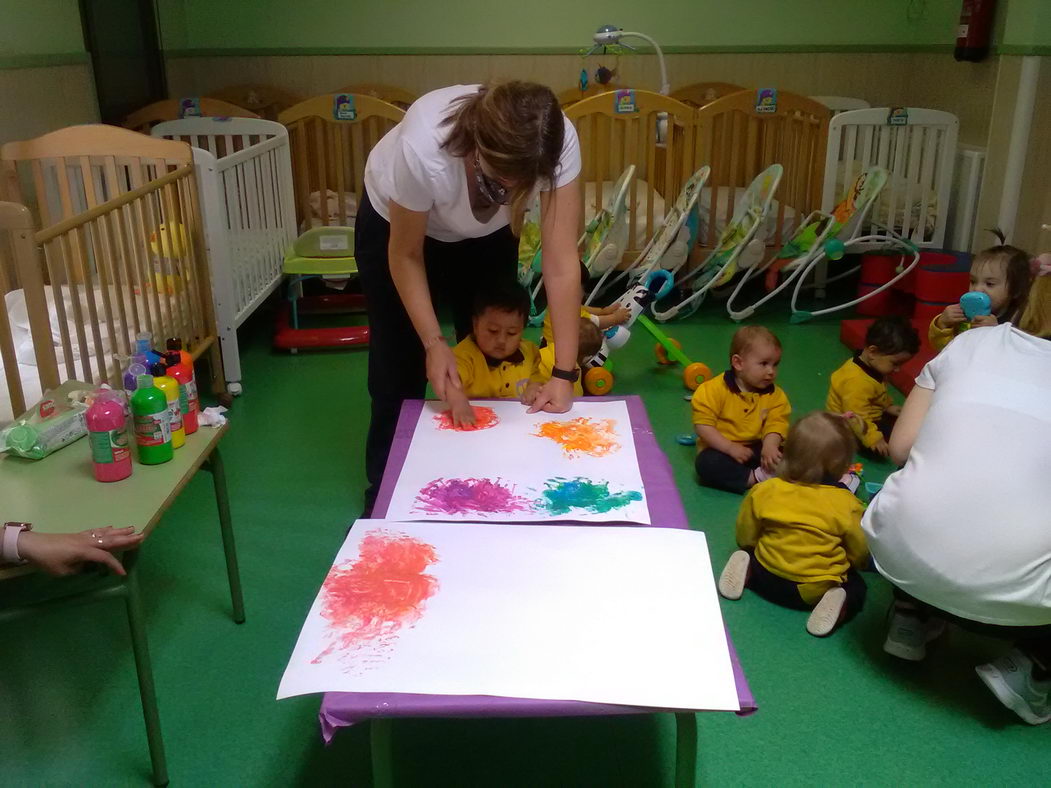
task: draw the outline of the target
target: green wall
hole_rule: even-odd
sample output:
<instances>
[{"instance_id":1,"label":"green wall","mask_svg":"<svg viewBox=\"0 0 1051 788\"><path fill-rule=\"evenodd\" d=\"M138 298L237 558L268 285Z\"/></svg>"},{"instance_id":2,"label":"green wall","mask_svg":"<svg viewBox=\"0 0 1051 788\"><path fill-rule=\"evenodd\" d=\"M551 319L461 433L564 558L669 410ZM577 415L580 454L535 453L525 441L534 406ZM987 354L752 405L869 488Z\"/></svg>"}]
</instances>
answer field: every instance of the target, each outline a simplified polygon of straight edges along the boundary
<instances>
[{"instance_id":1,"label":"green wall","mask_svg":"<svg viewBox=\"0 0 1051 788\"><path fill-rule=\"evenodd\" d=\"M1036 54L1051 55L1051 0L1009 0L1003 27L1001 51L1011 54Z\"/></svg>"},{"instance_id":2,"label":"green wall","mask_svg":"<svg viewBox=\"0 0 1051 788\"><path fill-rule=\"evenodd\" d=\"M0 67L26 67L86 62L86 58L77 0L0 0Z\"/></svg>"},{"instance_id":3,"label":"green wall","mask_svg":"<svg viewBox=\"0 0 1051 788\"><path fill-rule=\"evenodd\" d=\"M165 48L173 54L229 51L270 53L433 52L572 52L587 45L596 26L608 22L650 34L670 51L760 51L844 49L949 49L952 45L960 0L616 0L598 3L557 0L362 0L160 0L161 21Z\"/></svg>"}]
</instances>

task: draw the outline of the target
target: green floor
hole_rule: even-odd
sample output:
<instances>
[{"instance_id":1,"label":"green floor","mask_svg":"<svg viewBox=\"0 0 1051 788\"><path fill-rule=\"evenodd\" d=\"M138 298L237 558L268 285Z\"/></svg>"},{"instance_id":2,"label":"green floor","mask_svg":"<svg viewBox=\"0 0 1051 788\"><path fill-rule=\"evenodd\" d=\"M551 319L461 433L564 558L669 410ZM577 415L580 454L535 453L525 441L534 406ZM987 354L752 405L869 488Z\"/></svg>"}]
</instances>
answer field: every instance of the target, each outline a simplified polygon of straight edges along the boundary
<instances>
[{"instance_id":1,"label":"green floor","mask_svg":"<svg viewBox=\"0 0 1051 788\"><path fill-rule=\"evenodd\" d=\"M224 447L248 616L244 626L232 624L210 479L204 473L194 480L145 546L141 569L160 707L172 785L369 785L368 742L366 728L344 729L327 749L319 742L317 696L274 701L278 681L309 605L359 506L363 483L362 448L368 417L363 351L273 356L268 347L268 324L262 318L243 332L245 392L230 414L233 426ZM819 640L805 634L805 614L781 609L750 595L722 608L761 711L747 719L721 713L700 715L700 779L715 784L1046 784L1051 767L1048 730L1024 726L982 687L971 668L1001 647L955 631L920 665L904 664L881 653L888 586L869 574L870 596L862 615L831 638ZM52 612L4 628L0 648L0 783L10 785L143 785L149 777L149 762L122 604L112 602ZM398 785L670 785L675 730L668 714L631 717L546 720L410 720L394 724L395 778ZM689 430L688 405L676 370L655 368L649 338L642 331L616 358L617 392L642 394L659 441L671 461L693 528L705 530L717 571L733 547L733 524L739 497L698 488L692 474L692 449L675 444L675 435ZM828 375L845 357L836 322L798 326L770 320L785 346L781 378L797 414L823 406ZM689 356L722 369L733 324L703 314L673 328ZM868 479L880 481L888 469L868 462Z\"/></svg>"}]
</instances>

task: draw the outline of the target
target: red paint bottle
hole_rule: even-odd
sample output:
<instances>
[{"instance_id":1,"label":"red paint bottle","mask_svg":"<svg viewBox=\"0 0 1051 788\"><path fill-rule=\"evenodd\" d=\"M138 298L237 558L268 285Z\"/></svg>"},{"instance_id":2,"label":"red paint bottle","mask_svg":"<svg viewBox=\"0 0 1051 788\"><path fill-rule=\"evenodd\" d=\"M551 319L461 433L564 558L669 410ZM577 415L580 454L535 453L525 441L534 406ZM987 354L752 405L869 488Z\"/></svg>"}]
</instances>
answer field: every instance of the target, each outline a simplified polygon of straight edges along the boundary
<instances>
[{"instance_id":1,"label":"red paint bottle","mask_svg":"<svg viewBox=\"0 0 1051 788\"><path fill-rule=\"evenodd\" d=\"M166 354L167 374L177 381L179 388L179 401L186 435L192 435L199 429L198 413L200 408L198 395L192 368L182 362L178 351L170 351Z\"/></svg>"}]
</instances>

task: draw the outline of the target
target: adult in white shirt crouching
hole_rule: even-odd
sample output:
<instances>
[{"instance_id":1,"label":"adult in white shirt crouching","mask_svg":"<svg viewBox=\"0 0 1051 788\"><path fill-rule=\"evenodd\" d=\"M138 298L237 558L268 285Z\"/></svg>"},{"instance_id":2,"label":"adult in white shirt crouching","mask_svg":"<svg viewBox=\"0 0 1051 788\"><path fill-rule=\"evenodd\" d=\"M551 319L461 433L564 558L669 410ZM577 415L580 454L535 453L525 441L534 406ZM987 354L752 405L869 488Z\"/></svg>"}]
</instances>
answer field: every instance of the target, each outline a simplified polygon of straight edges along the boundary
<instances>
[{"instance_id":1,"label":"adult in white shirt crouching","mask_svg":"<svg viewBox=\"0 0 1051 788\"><path fill-rule=\"evenodd\" d=\"M458 85L433 91L419 98L369 155L355 227L355 254L368 307L370 342L368 383L372 404L366 451L366 515L371 512L404 398L422 398L428 380L439 398L461 384L448 338L442 335L432 294L452 307L457 342L471 332L470 306L478 289L492 283L517 279L518 232L525 209L540 191L544 283L554 331L556 362L551 379L543 385L532 408L552 412L568 412L572 403L572 383L575 378L581 294L577 242L582 200L577 181L581 166L577 135L550 88L521 81L490 86Z\"/></svg>"},{"instance_id":2,"label":"adult in white shirt crouching","mask_svg":"<svg viewBox=\"0 0 1051 788\"><path fill-rule=\"evenodd\" d=\"M1015 641L1012 652L975 670L1000 701L1032 725L1051 721L1051 484L1048 480L1051 436L1051 255L1034 262L1035 278L1027 306L1017 328L1009 324L968 330L956 339L920 372L889 442L892 459L905 466L890 477L865 514L863 524L877 568L895 587L895 605L884 649L897 657L917 661L926 657L926 644L943 633L946 622Z\"/></svg>"}]
</instances>

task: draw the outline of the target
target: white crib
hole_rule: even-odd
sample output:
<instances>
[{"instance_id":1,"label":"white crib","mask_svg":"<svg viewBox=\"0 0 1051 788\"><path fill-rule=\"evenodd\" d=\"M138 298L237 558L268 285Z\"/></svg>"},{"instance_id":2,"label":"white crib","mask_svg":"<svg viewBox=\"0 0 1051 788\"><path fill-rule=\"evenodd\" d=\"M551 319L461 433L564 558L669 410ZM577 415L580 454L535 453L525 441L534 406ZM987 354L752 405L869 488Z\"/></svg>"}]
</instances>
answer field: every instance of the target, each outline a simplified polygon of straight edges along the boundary
<instances>
[{"instance_id":1,"label":"white crib","mask_svg":"<svg viewBox=\"0 0 1051 788\"><path fill-rule=\"evenodd\" d=\"M957 148L958 118L950 113L933 109L884 107L845 111L837 114L830 120L822 203L822 210L830 211L843 196L845 188L865 169L871 166L880 166L890 171L890 178L857 235L879 234L881 226L909 239L921 248L939 249L944 247Z\"/></svg>"},{"instance_id":2,"label":"white crib","mask_svg":"<svg viewBox=\"0 0 1051 788\"><path fill-rule=\"evenodd\" d=\"M288 131L279 123L259 119L195 117L161 123L151 129L152 136L185 141L193 147L212 281L217 329L229 391L234 395L242 393L242 376L236 329L281 284L284 253L296 236L295 207Z\"/></svg>"}]
</instances>

